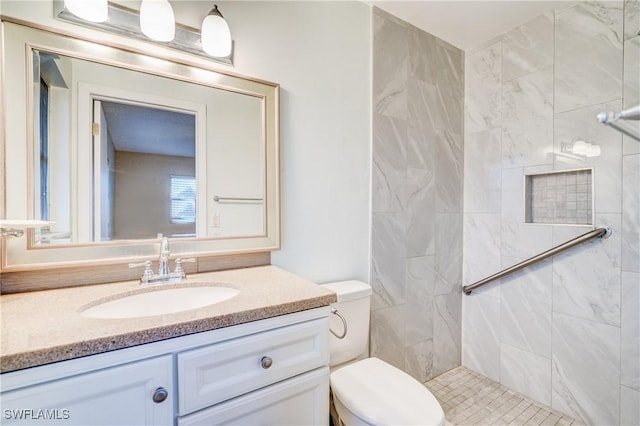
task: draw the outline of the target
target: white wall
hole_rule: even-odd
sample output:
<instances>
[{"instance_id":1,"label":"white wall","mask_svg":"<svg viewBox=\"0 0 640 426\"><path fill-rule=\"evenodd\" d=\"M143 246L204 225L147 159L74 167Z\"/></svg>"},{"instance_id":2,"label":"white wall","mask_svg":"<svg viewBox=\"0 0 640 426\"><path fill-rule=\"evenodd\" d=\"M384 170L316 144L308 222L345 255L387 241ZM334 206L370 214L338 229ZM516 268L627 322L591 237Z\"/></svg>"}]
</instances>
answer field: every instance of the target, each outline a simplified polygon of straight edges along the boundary
<instances>
[{"instance_id":1,"label":"white wall","mask_svg":"<svg viewBox=\"0 0 640 426\"><path fill-rule=\"evenodd\" d=\"M370 117L370 12L368 6L357 2L220 2L219 7L229 22L236 45L236 71L281 83L282 250L273 254L272 260L274 264L319 282L350 278L368 280L369 243Z\"/></svg>"},{"instance_id":2,"label":"white wall","mask_svg":"<svg viewBox=\"0 0 640 426\"><path fill-rule=\"evenodd\" d=\"M369 261L370 135L370 11L368 6L358 2L219 2L219 7L230 25L235 43L235 66L230 71L275 82L281 84L281 128L282 250L273 254L273 263L309 279L321 282L349 278L368 279ZM0 6L2 14L61 28L79 28L53 20L51 1L31 1L27 2L3 0ZM198 28L202 18L212 6L210 2L173 1L177 21Z\"/></svg>"},{"instance_id":3,"label":"white wall","mask_svg":"<svg viewBox=\"0 0 640 426\"><path fill-rule=\"evenodd\" d=\"M113 198L114 208L113 239L142 238L154 238L159 231L170 237L177 234L195 234L195 223L171 223L171 204L166 202L171 198L170 181L172 175L181 176L195 176L195 159L191 157L184 157L120 151L116 151L115 158L115 165L118 176L115 182L115 189Z\"/></svg>"}]
</instances>

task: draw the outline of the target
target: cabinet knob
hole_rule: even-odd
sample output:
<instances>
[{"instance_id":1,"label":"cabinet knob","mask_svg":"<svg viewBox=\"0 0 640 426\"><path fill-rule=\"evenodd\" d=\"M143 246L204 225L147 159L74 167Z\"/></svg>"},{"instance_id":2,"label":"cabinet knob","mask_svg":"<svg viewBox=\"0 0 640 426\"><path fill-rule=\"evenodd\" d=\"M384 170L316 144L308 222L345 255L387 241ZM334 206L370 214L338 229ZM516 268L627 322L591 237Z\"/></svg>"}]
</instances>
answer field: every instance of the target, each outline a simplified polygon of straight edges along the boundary
<instances>
[{"instance_id":1,"label":"cabinet knob","mask_svg":"<svg viewBox=\"0 0 640 426\"><path fill-rule=\"evenodd\" d=\"M153 401L156 403L160 403L164 401L165 401L168 396L168 392L164 387L160 387L155 390L155 391L153 395Z\"/></svg>"},{"instance_id":2,"label":"cabinet knob","mask_svg":"<svg viewBox=\"0 0 640 426\"><path fill-rule=\"evenodd\" d=\"M261 365L263 369L267 369L271 367L273 362L272 358L271 358L267 356L263 356L261 360Z\"/></svg>"}]
</instances>

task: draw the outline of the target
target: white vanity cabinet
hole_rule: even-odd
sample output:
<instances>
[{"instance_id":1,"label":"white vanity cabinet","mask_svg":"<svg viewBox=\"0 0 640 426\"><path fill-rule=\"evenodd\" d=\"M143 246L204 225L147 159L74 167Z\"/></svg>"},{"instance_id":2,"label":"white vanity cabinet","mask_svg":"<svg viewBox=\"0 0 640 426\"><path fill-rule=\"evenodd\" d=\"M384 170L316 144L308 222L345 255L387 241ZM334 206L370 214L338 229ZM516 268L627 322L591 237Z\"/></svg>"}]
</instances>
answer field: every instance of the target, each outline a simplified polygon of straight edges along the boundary
<instances>
[{"instance_id":1,"label":"white vanity cabinet","mask_svg":"<svg viewBox=\"0 0 640 426\"><path fill-rule=\"evenodd\" d=\"M4 392L0 395L2 408L2 425L20 424L101 425L170 425L173 421L173 384L171 355L163 356L50 381L12 391Z\"/></svg>"},{"instance_id":2,"label":"white vanity cabinet","mask_svg":"<svg viewBox=\"0 0 640 426\"><path fill-rule=\"evenodd\" d=\"M329 392L328 307L314 309L100 354L3 374L1 378L2 424L162 425L243 424L278 425L329 424ZM54 416L43 421L43 415Z\"/></svg>"}]
</instances>

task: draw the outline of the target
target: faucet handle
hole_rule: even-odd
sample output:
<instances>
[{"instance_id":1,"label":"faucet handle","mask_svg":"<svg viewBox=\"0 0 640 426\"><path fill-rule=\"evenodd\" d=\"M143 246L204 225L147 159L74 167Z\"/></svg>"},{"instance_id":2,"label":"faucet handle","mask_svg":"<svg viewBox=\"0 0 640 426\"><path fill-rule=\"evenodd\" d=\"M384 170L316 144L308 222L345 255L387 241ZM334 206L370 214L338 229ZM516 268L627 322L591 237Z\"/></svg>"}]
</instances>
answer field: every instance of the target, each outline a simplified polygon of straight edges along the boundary
<instances>
[{"instance_id":1,"label":"faucet handle","mask_svg":"<svg viewBox=\"0 0 640 426\"><path fill-rule=\"evenodd\" d=\"M186 259L179 258L175 259L175 269L174 273L176 274L180 274L183 279L186 278L186 275L183 268L182 263L194 263L196 262L196 258L188 258Z\"/></svg>"},{"instance_id":2,"label":"faucet handle","mask_svg":"<svg viewBox=\"0 0 640 426\"><path fill-rule=\"evenodd\" d=\"M145 282L145 279L151 278L153 275L152 265L152 261L151 260L147 260L147 261L139 263L129 263L128 266L130 268L145 267L143 274L141 278L141 282Z\"/></svg>"}]
</instances>

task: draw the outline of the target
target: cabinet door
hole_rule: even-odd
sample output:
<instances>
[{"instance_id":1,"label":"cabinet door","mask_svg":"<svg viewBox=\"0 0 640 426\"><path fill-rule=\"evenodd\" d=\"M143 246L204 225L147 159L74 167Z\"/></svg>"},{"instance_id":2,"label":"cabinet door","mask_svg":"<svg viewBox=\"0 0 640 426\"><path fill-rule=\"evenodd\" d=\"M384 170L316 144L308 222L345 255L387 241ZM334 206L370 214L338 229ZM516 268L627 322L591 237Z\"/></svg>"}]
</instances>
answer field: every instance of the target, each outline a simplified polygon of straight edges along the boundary
<instances>
[{"instance_id":1,"label":"cabinet door","mask_svg":"<svg viewBox=\"0 0 640 426\"><path fill-rule=\"evenodd\" d=\"M324 367L225 402L201 411L178 419L178 426L221 425L276 425L280 426L291 425L329 425L329 367Z\"/></svg>"},{"instance_id":2,"label":"cabinet door","mask_svg":"<svg viewBox=\"0 0 640 426\"><path fill-rule=\"evenodd\" d=\"M2 401L2 425L19 424L94 425L169 425L173 423L173 402L172 367L171 357L169 355L48 382L0 394ZM167 389L168 395L162 402L153 402L155 391L161 387Z\"/></svg>"}]
</instances>

